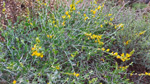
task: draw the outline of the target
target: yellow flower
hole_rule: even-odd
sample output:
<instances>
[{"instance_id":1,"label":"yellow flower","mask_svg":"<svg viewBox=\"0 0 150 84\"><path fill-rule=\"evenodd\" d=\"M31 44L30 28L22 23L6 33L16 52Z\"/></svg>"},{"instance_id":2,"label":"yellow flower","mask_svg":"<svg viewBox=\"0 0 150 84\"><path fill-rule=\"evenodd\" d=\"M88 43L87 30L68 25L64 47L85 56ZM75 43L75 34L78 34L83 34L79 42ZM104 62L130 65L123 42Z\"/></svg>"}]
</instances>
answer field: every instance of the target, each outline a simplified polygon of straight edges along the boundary
<instances>
[{"instance_id":1,"label":"yellow flower","mask_svg":"<svg viewBox=\"0 0 150 84\"><path fill-rule=\"evenodd\" d=\"M97 10L94 10L93 13L93 14L97 14L96 13Z\"/></svg>"},{"instance_id":2,"label":"yellow flower","mask_svg":"<svg viewBox=\"0 0 150 84\"><path fill-rule=\"evenodd\" d=\"M95 15L92 15L93 18L95 18Z\"/></svg>"},{"instance_id":3,"label":"yellow flower","mask_svg":"<svg viewBox=\"0 0 150 84\"><path fill-rule=\"evenodd\" d=\"M126 60L124 59L120 59L124 62Z\"/></svg>"},{"instance_id":4,"label":"yellow flower","mask_svg":"<svg viewBox=\"0 0 150 84\"><path fill-rule=\"evenodd\" d=\"M145 71L145 75L148 75L147 71L146 73Z\"/></svg>"},{"instance_id":5,"label":"yellow flower","mask_svg":"<svg viewBox=\"0 0 150 84\"><path fill-rule=\"evenodd\" d=\"M45 6L48 4L44 3Z\"/></svg>"},{"instance_id":6,"label":"yellow flower","mask_svg":"<svg viewBox=\"0 0 150 84\"><path fill-rule=\"evenodd\" d=\"M126 45L128 45L129 44L131 40L129 40L123 43Z\"/></svg>"},{"instance_id":7,"label":"yellow flower","mask_svg":"<svg viewBox=\"0 0 150 84\"><path fill-rule=\"evenodd\" d=\"M73 75L75 76L76 74L74 71Z\"/></svg>"},{"instance_id":8,"label":"yellow flower","mask_svg":"<svg viewBox=\"0 0 150 84\"><path fill-rule=\"evenodd\" d=\"M54 25L54 27L59 27L56 25Z\"/></svg>"},{"instance_id":9,"label":"yellow flower","mask_svg":"<svg viewBox=\"0 0 150 84\"><path fill-rule=\"evenodd\" d=\"M74 71L73 75L77 77L79 76L79 73L75 73Z\"/></svg>"},{"instance_id":10,"label":"yellow flower","mask_svg":"<svg viewBox=\"0 0 150 84\"><path fill-rule=\"evenodd\" d=\"M102 51L105 51L105 48L103 46Z\"/></svg>"},{"instance_id":11,"label":"yellow flower","mask_svg":"<svg viewBox=\"0 0 150 84\"><path fill-rule=\"evenodd\" d=\"M98 3L94 0L94 3L96 4Z\"/></svg>"},{"instance_id":12,"label":"yellow flower","mask_svg":"<svg viewBox=\"0 0 150 84\"><path fill-rule=\"evenodd\" d=\"M73 4L71 4L70 7L71 8L75 7L75 5Z\"/></svg>"},{"instance_id":13,"label":"yellow flower","mask_svg":"<svg viewBox=\"0 0 150 84\"><path fill-rule=\"evenodd\" d=\"M76 4L80 3L80 0L76 2Z\"/></svg>"},{"instance_id":14,"label":"yellow flower","mask_svg":"<svg viewBox=\"0 0 150 84\"><path fill-rule=\"evenodd\" d=\"M40 53L38 53L38 52L34 54L38 57L42 54Z\"/></svg>"},{"instance_id":15,"label":"yellow flower","mask_svg":"<svg viewBox=\"0 0 150 84\"><path fill-rule=\"evenodd\" d=\"M109 25L113 26L113 23L109 22Z\"/></svg>"},{"instance_id":16,"label":"yellow flower","mask_svg":"<svg viewBox=\"0 0 150 84\"><path fill-rule=\"evenodd\" d=\"M76 12L79 14L80 14L80 12Z\"/></svg>"},{"instance_id":17,"label":"yellow flower","mask_svg":"<svg viewBox=\"0 0 150 84\"><path fill-rule=\"evenodd\" d=\"M30 49L33 50L35 50L35 48Z\"/></svg>"},{"instance_id":18,"label":"yellow flower","mask_svg":"<svg viewBox=\"0 0 150 84\"><path fill-rule=\"evenodd\" d=\"M76 10L75 6L74 8L73 6L73 10Z\"/></svg>"},{"instance_id":19,"label":"yellow flower","mask_svg":"<svg viewBox=\"0 0 150 84\"><path fill-rule=\"evenodd\" d=\"M68 15L69 20L71 16L72 15Z\"/></svg>"},{"instance_id":20,"label":"yellow flower","mask_svg":"<svg viewBox=\"0 0 150 84\"><path fill-rule=\"evenodd\" d=\"M140 77L142 74L138 74ZM132 75L130 75L131 77ZM131 73L132 74L132 73Z\"/></svg>"},{"instance_id":21,"label":"yellow flower","mask_svg":"<svg viewBox=\"0 0 150 84\"><path fill-rule=\"evenodd\" d=\"M65 26L65 21L63 21L62 25Z\"/></svg>"},{"instance_id":22,"label":"yellow flower","mask_svg":"<svg viewBox=\"0 0 150 84\"><path fill-rule=\"evenodd\" d=\"M48 39L50 35L47 35Z\"/></svg>"},{"instance_id":23,"label":"yellow flower","mask_svg":"<svg viewBox=\"0 0 150 84\"><path fill-rule=\"evenodd\" d=\"M43 58L43 54L41 54L40 57Z\"/></svg>"},{"instance_id":24,"label":"yellow flower","mask_svg":"<svg viewBox=\"0 0 150 84\"><path fill-rule=\"evenodd\" d=\"M76 76L77 77L80 75L77 73Z\"/></svg>"},{"instance_id":25,"label":"yellow flower","mask_svg":"<svg viewBox=\"0 0 150 84\"><path fill-rule=\"evenodd\" d=\"M14 79L13 84L16 84L17 81L15 80Z\"/></svg>"},{"instance_id":26,"label":"yellow flower","mask_svg":"<svg viewBox=\"0 0 150 84\"><path fill-rule=\"evenodd\" d=\"M104 45L104 43L102 42L98 42L99 45Z\"/></svg>"},{"instance_id":27,"label":"yellow flower","mask_svg":"<svg viewBox=\"0 0 150 84\"><path fill-rule=\"evenodd\" d=\"M120 27L124 27L124 24L120 23L122 24L117 25Z\"/></svg>"},{"instance_id":28,"label":"yellow flower","mask_svg":"<svg viewBox=\"0 0 150 84\"><path fill-rule=\"evenodd\" d=\"M109 49L105 50L108 52L111 50Z\"/></svg>"},{"instance_id":29,"label":"yellow flower","mask_svg":"<svg viewBox=\"0 0 150 84\"><path fill-rule=\"evenodd\" d=\"M4 8L3 7L2 12L5 12L6 10L6 8Z\"/></svg>"},{"instance_id":30,"label":"yellow flower","mask_svg":"<svg viewBox=\"0 0 150 84\"><path fill-rule=\"evenodd\" d=\"M126 56L126 57L130 57L131 55L127 53Z\"/></svg>"},{"instance_id":31,"label":"yellow flower","mask_svg":"<svg viewBox=\"0 0 150 84\"><path fill-rule=\"evenodd\" d=\"M37 51L34 51L32 54L32 56L36 55Z\"/></svg>"},{"instance_id":32,"label":"yellow flower","mask_svg":"<svg viewBox=\"0 0 150 84\"><path fill-rule=\"evenodd\" d=\"M38 44L40 41L40 40L37 36L36 41Z\"/></svg>"},{"instance_id":33,"label":"yellow flower","mask_svg":"<svg viewBox=\"0 0 150 84\"><path fill-rule=\"evenodd\" d=\"M50 35L50 39L51 38L54 36Z\"/></svg>"},{"instance_id":34,"label":"yellow flower","mask_svg":"<svg viewBox=\"0 0 150 84\"><path fill-rule=\"evenodd\" d=\"M108 16L111 16L113 14L108 14Z\"/></svg>"},{"instance_id":35,"label":"yellow flower","mask_svg":"<svg viewBox=\"0 0 150 84\"><path fill-rule=\"evenodd\" d=\"M56 66L56 69L59 70L61 68L58 66Z\"/></svg>"},{"instance_id":36,"label":"yellow flower","mask_svg":"<svg viewBox=\"0 0 150 84\"><path fill-rule=\"evenodd\" d=\"M101 6L98 6L97 10L98 8L98 10L101 9Z\"/></svg>"},{"instance_id":37,"label":"yellow flower","mask_svg":"<svg viewBox=\"0 0 150 84\"><path fill-rule=\"evenodd\" d=\"M102 37L102 35L100 35L99 34L98 39L101 39Z\"/></svg>"},{"instance_id":38,"label":"yellow flower","mask_svg":"<svg viewBox=\"0 0 150 84\"><path fill-rule=\"evenodd\" d=\"M69 15L69 12L67 10L65 14L68 15Z\"/></svg>"},{"instance_id":39,"label":"yellow flower","mask_svg":"<svg viewBox=\"0 0 150 84\"><path fill-rule=\"evenodd\" d=\"M84 17L86 17L86 14L84 14Z\"/></svg>"},{"instance_id":40,"label":"yellow flower","mask_svg":"<svg viewBox=\"0 0 150 84\"><path fill-rule=\"evenodd\" d=\"M104 3L103 2L102 7L104 7Z\"/></svg>"},{"instance_id":41,"label":"yellow flower","mask_svg":"<svg viewBox=\"0 0 150 84\"><path fill-rule=\"evenodd\" d=\"M101 28L103 28L103 25L100 25Z\"/></svg>"},{"instance_id":42,"label":"yellow flower","mask_svg":"<svg viewBox=\"0 0 150 84\"><path fill-rule=\"evenodd\" d=\"M30 50L35 50L36 48L36 43L33 48Z\"/></svg>"},{"instance_id":43,"label":"yellow flower","mask_svg":"<svg viewBox=\"0 0 150 84\"><path fill-rule=\"evenodd\" d=\"M53 24L55 24L55 21L53 21Z\"/></svg>"},{"instance_id":44,"label":"yellow flower","mask_svg":"<svg viewBox=\"0 0 150 84\"><path fill-rule=\"evenodd\" d=\"M104 23L107 24L109 22L105 20L104 19Z\"/></svg>"},{"instance_id":45,"label":"yellow flower","mask_svg":"<svg viewBox=\"0 0 150 84\"><path fill-rule=\"evenodd\" d=\"M86 36L91 36L92 34L93 33L87 34L89 33L85 33Z\"/></svg>"},{"instance_id":46,"label":"yellow flower","mask_svg":"<svg viewBox=\"0 0 150 84\"><path fill-rule=\"evenodd\" d=\"M67 17L65 15L61 17L64 19Z\"/></svg>"},{"instance_id":47,"label":"yellow flower","mask_svg":"<svg viewBox=\"0 0 150 84\"><path fill-rule=\"evenodd\" d=\"M111 55L114 55L114 52L111 52Z\"/></svg>"},{"instance_id":48,"label":"yellow flower","mask_svg":"<svg viewBox=\"0 0 150 84\"><path fill-rule=\"evenodd\" d=\"M116 58L119 59L121 58L118 54Z\"/></svg>"},{"instance_id":49,"label":"yellow flower","mask_svg":"<svg viewBox=\"0 0 150 84\"><path fill-rule=\"evenodd\" d=\"M30 25L33 25L31 22Z\"/></svg>"},{"instance_id":50,"label":"yellow flower","mask_svg":"<svg viewBox=\"0 0 150 84\"><path fill-rule=\"evenodd\" d=\"M124 57L124 53L123 54L122 52L121 57Z\"/></svg>"},{"instance_id":51,"label":"yellow flower","mask_svg":"<svg viewBox=\"0 0 150 84\"><path fill-rule=\"evenodd\" d=\"M105 61L102 57L100 60L104 62Z\"/></svg>"},{"instance_id":52,"label":"yellow flower","mask_svg":"<svg viewBox=\"0 0 150 84\"><path fill-rule=\"evenodd\" d=\"M110 18L110 21L113 21L114 18Z\"/></svg>"},{"instance_id":53,"label":"yellow flower","mask_svg":"<svg viewBox=\"0 0 150 84\"><path fill-rule=\"evenodd\" d=\"M119 54L117 52L113 54L116 56Z\"/></svg>"},{"instance_id":54,"label":"yellow flower","mask_svg":"<svg viewBox=\"0 0 150 84\"><path fill-rule=\"evenodd\" d=\"M143 35L146 31L142 31L144 32L140 32L139 35Z\"/></svg>"},{"instance_id":55,"label":"yellow flower","mask_svg":"<svg viewBox=\"0 0 150 84\"><path fill-rule=\"evenodd\" d=\"M85 17L84 21L85 19L85 22L88 18L89 17Z\"/></svg>"},{"instance_id":56,"label":"yellow flower","mask_svg":"<svg viewBox=\"0 0 150 84\"><path fill-rule=\"evenodd\" d=\"M53 38L54 35L47 35L48 38Z\"/></svg>"},{"instance_id":57,"label":"yellow flower","mask_svg":"<svg viewBox=\"0 0 150 84\"><path fill-rule=\"evenodd\" d=\"M75 55L71 54L72 57L75 57Z\"/></svg>"},{"instance_id":58,"label":"yellow flower","mask_svg":"<svg viewBox=\"0 0 150 84\"><path fill-rule=\"evenodd\" d=\"M118 26L115 26L115 30L117 27Z\"/></svg>"}]
</instances>

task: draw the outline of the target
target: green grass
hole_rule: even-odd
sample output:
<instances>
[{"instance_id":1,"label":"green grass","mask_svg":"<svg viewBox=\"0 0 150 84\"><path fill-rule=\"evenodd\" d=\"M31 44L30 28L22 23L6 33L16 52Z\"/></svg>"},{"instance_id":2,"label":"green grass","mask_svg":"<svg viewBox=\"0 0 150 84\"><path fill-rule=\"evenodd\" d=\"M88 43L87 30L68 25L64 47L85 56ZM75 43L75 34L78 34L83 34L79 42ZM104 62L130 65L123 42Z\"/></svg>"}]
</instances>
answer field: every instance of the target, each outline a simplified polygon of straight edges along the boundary
<instances>
[{"instance_id":1,"label":"green grass","mask_svg":"<svg viewBox=\"0 0 150 84\"><path fill-rule=\"evenodd\" d=\"M122 11L117 15L118 7L111 8L110 11L106 11L108 6L103 5L104 3L97 4L92 2L88 7L84 5L80 9L77 4L72 3L73 7L61 7L56 10L51 10L51 8L47 5L42 4L38 11L32 10L38 14L31 14L35 16L34 17L30 15L26 16L23 21L19 22L19 18L15 24L13 24L9 21L6 29L1 28L1 34L5 39L5 41L0 42L0 60L0 73L3 75L0 75L1 80L5 80L10 84L16 81L19 84L35 83L46 84L46 83L53 84L59 84L63 83L68 84L112 84L110 83L119 84L130 84L134 83L128 79L132 72L127 69L134 64L138 63L140 58L143 60L139 62L144 65L149 62L144 57L149 57L148 53L150 45L149 44L149 30L150 32L149 24L140 16L138 16L142 18L135 20L136 16L134 16L132 12L127 9ZM69 14L65 12L68 10ZM137 75L134 72L133 75ZM149 74L144 74L144 76ZM149 67L148 65L145 67Z\"/></svg>"}]
</instances>

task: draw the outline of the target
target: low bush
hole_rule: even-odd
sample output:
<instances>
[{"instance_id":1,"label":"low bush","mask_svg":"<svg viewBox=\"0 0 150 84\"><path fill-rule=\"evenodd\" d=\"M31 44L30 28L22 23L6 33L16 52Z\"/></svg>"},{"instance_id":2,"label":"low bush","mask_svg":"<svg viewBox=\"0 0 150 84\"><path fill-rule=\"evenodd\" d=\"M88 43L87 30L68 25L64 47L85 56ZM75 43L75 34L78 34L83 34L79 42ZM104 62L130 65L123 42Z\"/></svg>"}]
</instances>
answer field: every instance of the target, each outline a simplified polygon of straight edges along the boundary
<instances>
[{"instance_id":1,"label":"low bush","mask_svg":"<svg viewBox=\"0 0 150 84\"><path fill-rule=\"evenodd\" d=\"M19 17L17 22L13 24L9 21L5 29L1 28L1 36L6 39L0 42L1 47L0 48L1 51L0 62L1 75L0 76L2 80L6 80L7 83L39 83L44 84L63 83L74 84L72 83L83 84L87 83L92 84L122 83L120 84L133 83L127 77L130 75L136 75L131 72L127 72L129 67L135 63L137 63L137 56L140 56L144 54L145 57L148 57L146 47L149 48L148 42L149 40L148 33L149 29L146 23L140 19L138 19L134 22L133 20L134 16L132 15L122 17L122 11L119 16L115 11L117 11L117 8L112 9L109 11L105 11L108 7L106 2L100 3L98 5L96 1L91 2L87 7L86 3L83 4L83 0L76 1L72 1L70 7L63 5L66 7L58 7L57 10L52 10L48 3L44 3L37 0L36 2L40 4L40 8L34 9L35 15L31 15L30 11L27 16L25 16L23 21L19 21ZM139 74L142 75L149 75L149 73ZM142 57L141 63L144 59Z\"/></svg>"}]
</instances>

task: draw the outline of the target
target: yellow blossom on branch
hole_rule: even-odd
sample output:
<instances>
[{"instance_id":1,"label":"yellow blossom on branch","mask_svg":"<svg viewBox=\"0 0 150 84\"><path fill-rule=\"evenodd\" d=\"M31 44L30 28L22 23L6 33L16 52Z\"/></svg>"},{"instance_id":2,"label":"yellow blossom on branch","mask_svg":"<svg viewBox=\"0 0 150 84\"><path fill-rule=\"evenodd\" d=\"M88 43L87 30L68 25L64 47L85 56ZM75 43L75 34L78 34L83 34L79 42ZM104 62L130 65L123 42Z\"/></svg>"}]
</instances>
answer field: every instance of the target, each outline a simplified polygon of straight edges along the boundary
<instances>
[{"instance_id":1,"label":"yellow blossom on branch","mask_svg":"<svg viewBox=\"0 0 150 84\"><path fill-rule=\"evenodd\" d=\"M89 19L89 17L85 17L84 20L87 21L85 20Z\"/></svg>"},{"instance_id":2,"label":"yellow blossom on branch","mask_svg":"<svg viewBox=\"0 0 150 84\"><path fill-rule=\"evenodd\" d=\"M69 15L69 12L67 11L64 13L67 15Z\"/></svg>"},{"instance_id":3,"label":"yellow blossom on branch","mask_svg":"<svg viewBox=\"0 0 150 84\"><path fill-rule=\"evenodd\" d=\"M62 25L65 26L65 21L63 21Z\"/></svg>"},{"instance_id":4,"label":"yellow blossom on branch","mask_svg":"<svg viewBox=\"0 0 150 84\"><path fill-rule=\"evenodd\" d=\"M143 35L146 31L143 31L139 33L139 35Z\"/></svg>"},{"instance_id":5,"label":"yellow blossom on branch","mask_svg":"<svg viewBox=\"0 0 150 84\"><path fill-rule=\"evenodd\" d=\"M17 81L15 80L14 79L13 84L16 84Z\"/></svg>"},{"instance_id":6,"label":"yellow blossom on branch","mask_svg":"<svg viewBox=\"0 0 150 84\"><path fill-rule=\"evenodd\" d=\"M103 28L103 25L100 25L101 28Z\"/></svg>"},{"instance_id":7,"label":"yellow blossom on branch","mask_svg":"<svg viewBox=\"0 0 150 84\"><path fill-rule=\"evenodd\" d=\"M64 19L67 17L64 15L61 17Z\"/></svg>"},{"instance_id":8,"label":"yellow blossom on branch","mask_svg":"<svg viewBox=\"0 0 150 84\"><path fill-rule=\"evenodd\" d=\"M108 14L108 16L111 16L113 14Z\"/></svg>"},{"instance_id":9,"label":"yellow blossom on branch","mask_svg":"<svg viewBox=\"0 0 150 84\"><path fill-rule=\"evenodd\" d=\"M75 73L74 71L73 75L77 77L79 76L79 73Z\"/></svg>"},{"instance_id":10,"label":"yellow blossom on branch","mask_svg":"<svg viewBox=\"0 0 150 84\"><path fill-rule=\"evenodd\" d=\"M98 10L101 9L101 6L98 6L97 10L98 8Z\"/></svg>"}]
</instances>

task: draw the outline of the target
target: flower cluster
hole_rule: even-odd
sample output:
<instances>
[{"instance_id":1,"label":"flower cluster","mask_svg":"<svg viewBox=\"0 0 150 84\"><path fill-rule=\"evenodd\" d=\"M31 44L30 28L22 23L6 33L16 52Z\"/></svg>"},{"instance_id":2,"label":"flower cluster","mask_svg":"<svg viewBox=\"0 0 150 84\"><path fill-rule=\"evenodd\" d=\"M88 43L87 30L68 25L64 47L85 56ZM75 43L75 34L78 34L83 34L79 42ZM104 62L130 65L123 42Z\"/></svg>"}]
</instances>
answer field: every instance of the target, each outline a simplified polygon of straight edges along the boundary
<instances>
[{"instance_id":1,"label":"flower cluster","mask_svg":"<svg viewBox=\"0 0 150 84\"><path fill-rule=\"evenodd\" d=\"M120 59L124 62L130 60L130 58L134 52L134 51L133 49L130 53L126 53L126 54L123 53L120 55L119 56L117 52L113 53L113 52L110 54L114 56L118 59Z\"/></svg>"},{"instance_id":2,"label":"flower cluster","mask_svg":"<svg viewBox=\"0 0 150 84\"><path fill-rule=\"evenodd\" d=\"M98 10L102 10L104 6L104 4L101 6L97 6L99 7L95 8L95 10L90 10L93 15L92 15L94 19L96 13Z\"/></svg>"},{"instance_id":3,"label":"flower cluster","mask_svg":"<svg viewBox=\"0 0 150 84\"><path fill-rule=\"evenodd\" d=\"M55 66L52 65L52 68L59 70L60 70L60 66L59 65Z\"/></svg>"},{"instance_id":4,"label":"flower cluster","mask_svg":"<svg viewBox=\"0 0 150 84\"><path fill-rule=\"evenodd\" d=\"M35 56L43 58L43 52L40 52L41 48L39 45L38 45L40 41L39 38L36 38L36 45L35 43L34 47L31 48L32 52L32 56Z\"/></svg>"},{"instance_id":5,"label":"flower cluster","mask_svg":"<svg viewBox=\"0 0 150 84\"><path fill-rule=\"evenodd\" d=\"M85 21L90 18L85 14L83 16L85 17L84 20Z\"/></svg>"},{"instance_id":6,"label":"flower cluster","mask_svg":"<svg viewBox=\"0 0 150 84\"><path fill-rule=\"evenodd\" d=\"M88 39L92 39L96 41L94 42L100 44L98 45L103 45L104 43L100 40L102 39L102 35L97 35L93 34L93 35L90 33L91 34L85 33L86 36L88 36Z\"/></svg>"},{"instance_id":7,"label":"flower cluster","mask_svg":"<svg viewBox=\"0 0 150 84\"><path fill-rule=\"evenodd\" d=\"M122 70L126 70L129 66L120 66L119 68Z\"/></svg>"},{"instance_id":8,"label":"flower cluster","mask_svg":"<svg viewBox=\"0 0 150 84\"><path fill-rule=\"evenodd\" d=\"M79 0L75 3L78 4L81 2L83 2L83 0Z\"/></svg>"},{"instance_id":9,"label":"flower cluster","mask_svg":"<svg viewBox=\"0 0 150 84\"><path fill-rule=\"evenodd\" d=\"M66 20L65 22L66 19L70 19L71 17L71 12L75 11L76 9L75 4L73 2L71 5L70 3L70 7L69 11L67 11L64 13L66 14L61 17L64 19L64 20L62 23L63 26L65 26L65 24ZM76 2L76 4L80 3L80 0Z\"/></svg>"},{"instance_id":10,"label":"flower cluster","mask_svg":"<svg viewBox=\"0 0 150 84\"><path fill-rule=\"evenodd\" d=\"M126 40L128 41L124 42L124 45L128 45L131 41L132 40Z\"/></svg>"},{"instance_id":11,"label":"flower cluster","mask_svg":"<svg viewBox=\"0 0 150 84\"><path fill-rule=\"evenodd\" d=\"M51 21L49 18L48 22L53 24L54 26L54 27L58 28L59 22L59 20L55 18L54 14L53 13L51 17L52 19Z\"/></svg>"},{"instance_id":12,"label":"flower cluster","mask_svg":"<svg viewBox=\"0 0 150 84\"><path fill-rule=\"evenodd\" d=\"M73 2L71 5L70 3L70 11L73 12L71 11L76 10L75 5Z\"/></svg>"},{"instance_id":13,"label":"flower cluster","mask_svg":"<svg viewBox=\"0 0 150 84\"><path fill-rule=\"evenodd\" d=\"M121 23L117 25L115 25L115 29L118 28L123 28L124 26L125 25Z\"/></svg>"},{"instance_id":14,"label":"flower cluster","mask_svg":"<svg viewBox=\"0 0 150 84\"><path fill-rule=\"evenodd\" d=\"M38 51L42 48L40 47L35 44L33 48L31 49L32 51L32 56L35 56L43 58L43 53L39 53Z\"/></svg>"},{"instance_id":15,"label":"flower cluster","mask_svg":"<svg viewBox=\"0 0 150 84\"><path fill-rule=\"evenodd\" d=\"M140 36L144 34L146 31L143 31L138 34L135 34L139 36Z\"/></svg>"},{"instance_id":16,"label":"flower cluster","mask_svg":"<svg viewBox=\"0 0 150 84\"><path fill-rule=\"evenodd\" d=\"M3 0L3 6L2 13L4 14L6 10L6 6L5 8L6 4Z\"/></svg>"},{"instance_id":17,"label":"flower cluster","mask_svg":"<svg viewBox=\"0 0 150 84\"><path fill-rule=\"evenodd\" d=\"M75 73L74 71L73 75L77 77L79 76L79 73Z\"/></svg>"},{"instance_id":18,"label":"flower cluster","mask_svg":"<svg viewBox=\"0 0 150 84\"><path fill-rule=\"evenodd\" d=\"M48 38L53 38L55 36L53 35L47 35Z\"/></svg>"},{"instance_id":19,"label":"flower cluster","mask_svg":"<svg viewBox=\"0 0 150 84\"><path fill-rule=\"evenodd\" d=\"M146 72L144 73L139 73L141 74L134 73L130 73L130 76L136 75L143 76L150 76L150 73Z\"/></svg>"},{"instance_id":20,"label":"flower cluster","mask_svg":"<svg viewBox=\"0 0 150 84\"><path fill-rule=\"evenodd\" d=\"M120 59L124 62L130 60L130 58L134 52L134 50L133 50L129 53L124 54L123 52L120 56L118 53L119 52L113 52L109 53L110 49L105 49L104 47L102 48L101 49L101 50L107 52L111 55L117 58L118 59ZM99 48L98 50L100 50Z\"/></svg>"},{"instance_id":21,"label":"flower cluster","mask_svg":"<svg viewBox=\"0 0 150 84\"><path fill-rule=\"evenodd\" d=\"M72 75L76 77L79 77L80 74L75 72L73 73L62 73L68 75Z\"/></svg>"}]
</instances>

